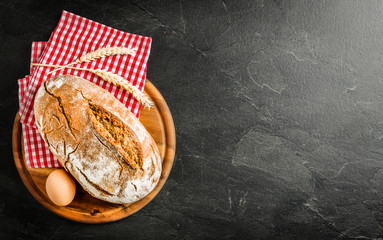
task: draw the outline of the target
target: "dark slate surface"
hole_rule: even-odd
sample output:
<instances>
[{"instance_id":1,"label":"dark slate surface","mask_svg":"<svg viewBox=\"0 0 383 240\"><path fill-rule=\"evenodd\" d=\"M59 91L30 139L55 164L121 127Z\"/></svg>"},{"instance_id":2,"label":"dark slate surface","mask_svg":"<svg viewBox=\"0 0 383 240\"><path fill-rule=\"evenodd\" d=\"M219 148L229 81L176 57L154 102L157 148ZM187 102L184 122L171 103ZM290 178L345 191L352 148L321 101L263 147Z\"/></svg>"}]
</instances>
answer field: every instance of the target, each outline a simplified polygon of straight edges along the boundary
<instances>
[{"instance_id":1,"label":"dark slate surface","mask_svg":"<svg viewBox=\"0 0 383 240\"><path fill-rule=\"evenodd\" d=\"M0 109L2 116L0 124L2 160L0 164L0 239L336 239L366 239L383 237L383 6L381 1L273 1L253 0L229 1L122 1L118 3L80 0L60 3L53 1L9 1L0 1ZM17 111L17 80L28 73L31 41L47 40L55 27L64 9L121 30L153 37L152 50L148 66L148 77L164 96L173 114L177 135L177 152L172 172L164 188L152 202L139 212L121 221L102 225L87 225L68 221L49 212L32 197L23 185L14 166L11 148L11 132L14 116Z\"/></svg>"}]
</instances>

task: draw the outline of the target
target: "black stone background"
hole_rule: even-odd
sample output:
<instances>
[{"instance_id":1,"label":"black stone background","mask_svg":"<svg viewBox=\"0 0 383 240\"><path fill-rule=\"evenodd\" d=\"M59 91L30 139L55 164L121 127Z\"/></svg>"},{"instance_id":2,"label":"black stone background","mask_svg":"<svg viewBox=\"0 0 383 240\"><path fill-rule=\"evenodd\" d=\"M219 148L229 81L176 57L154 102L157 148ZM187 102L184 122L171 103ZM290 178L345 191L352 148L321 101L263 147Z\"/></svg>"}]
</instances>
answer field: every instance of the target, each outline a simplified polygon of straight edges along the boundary
<instances>
[{"instance_id":1,"label":"black stone background","mask_svg":"<svg viewBox=\"0 0 383 240\"><path fill-rule=\"evenodd\" d=\"M120 1L116 2L79 0L62 2L42 0L37 1L1 0L0 5L0 73L1 150L0 173L0 239L366 239L383 237L383 1L305 1L301 0L277 1L258 0L188 1L181 0L135 1ZM154 37L148 68L147 76L161 92L169 105L176 125L177 149L173 169L165 186L155 199L139 212L121 221L100 225L80 224L63 219L46 210L31 196L21 181L14 165L11 147L11 134L14 117L18 109L17 95L17 80L28 74L31 41L47 41L57 23L63 9L124 31Z\"/></svg>"}]
</instances>

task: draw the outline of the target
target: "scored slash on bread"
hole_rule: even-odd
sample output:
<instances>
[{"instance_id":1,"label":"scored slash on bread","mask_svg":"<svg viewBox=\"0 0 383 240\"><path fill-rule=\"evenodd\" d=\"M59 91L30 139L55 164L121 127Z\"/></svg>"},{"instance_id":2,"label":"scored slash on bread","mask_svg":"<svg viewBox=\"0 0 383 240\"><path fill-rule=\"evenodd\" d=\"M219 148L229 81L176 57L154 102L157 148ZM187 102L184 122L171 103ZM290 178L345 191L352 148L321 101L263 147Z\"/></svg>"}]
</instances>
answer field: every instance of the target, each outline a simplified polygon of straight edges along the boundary
<instances>
[{"instance_id":1,"label":"scored slash on bread","mask_svg":"<svg viewBox=\"0 0 383 240\"><path fill-rule=\"evenodd\" d=\"M100 106L92 104L90 100L88 110L89 118L91 122L99 134L103 137L115 147L125 159L128 163L133 169L142 169L142 152L141 148L138 143L138 140L136 135L131 129L115 116L109 112L104 109Z\"/></svg>"}]
</instances>

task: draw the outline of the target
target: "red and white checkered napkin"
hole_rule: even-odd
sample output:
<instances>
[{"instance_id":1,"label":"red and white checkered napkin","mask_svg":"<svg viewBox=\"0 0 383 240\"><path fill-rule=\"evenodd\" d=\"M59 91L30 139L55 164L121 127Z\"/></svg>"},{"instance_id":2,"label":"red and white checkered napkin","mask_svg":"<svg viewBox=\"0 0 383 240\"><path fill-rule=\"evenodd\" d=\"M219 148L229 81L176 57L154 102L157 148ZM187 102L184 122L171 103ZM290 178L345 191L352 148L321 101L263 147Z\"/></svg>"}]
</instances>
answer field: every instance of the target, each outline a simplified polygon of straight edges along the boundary
<instances>
[{"instance_id":1,"label":"red and white checkered napkin","mask_svg":"<svg viewBox=\"0 0 383 240\"><path fill-rule=\"evenodd\" d=\"M24 153L26 162L29 167L39 168L52 167L62 167L58 161L50 151L48 147L45 143L40 134L37 128L30 126L26 124L22 124L22 128L24 149ZM30 80L30 74L24 78L19 80L18 79L19 89L19 105L21 106L24 100L25 94L28 88ZM32 42L31 62L37 62L47 42ZM31 72L34 70L31 66Z\"/></svg>"},{"instance_id":2,"label":"red and white checkered napkin","mask_svg":"<svg viewBox=\"0 0 383 240\"><path fill-rule=\"evenodd\" d=\"M120 31L63 10L61 18L58 25L52 34L48 42L35 42L32 46L32 62L55 65L65 65L72 62L81 56L87 53L103 47L114 47L121 46L138 49L135 55L119 55L102 58L86 63L77 64L76 66L83 68L96 69L101 69L118 74L143 91L146 77L146 68L147 62L150 52L151 38L132 34ZM89 72L70 69L62 69L50 75L46 74L54 68L44 67L32 67L31 74L19 80L19 85L20 115L23 126L25 158L29 167L57 167L61 165L49 150L36 128L33 110L34 97L41 83L54 76L67 74L79 76L88 80L109 91L133 113L138 117L141 106L137 100L133 98L131 94L103 80L99 77Z\"/></svg>"}]
</instances>

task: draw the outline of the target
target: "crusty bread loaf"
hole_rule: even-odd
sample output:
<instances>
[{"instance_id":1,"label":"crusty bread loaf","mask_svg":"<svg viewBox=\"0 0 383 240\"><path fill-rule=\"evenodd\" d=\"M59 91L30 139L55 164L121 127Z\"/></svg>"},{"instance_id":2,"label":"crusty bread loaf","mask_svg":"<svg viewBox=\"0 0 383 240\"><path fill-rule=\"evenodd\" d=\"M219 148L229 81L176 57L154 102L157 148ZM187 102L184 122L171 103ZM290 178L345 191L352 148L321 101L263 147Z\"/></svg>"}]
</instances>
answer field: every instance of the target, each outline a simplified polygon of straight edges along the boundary
<instances>
[{"instance_id":1,"label":"crusty bread loaf","mask_svg":"<svg viewBox=\"0 0 383 240\"><path fill-rule=\"evenodd\" d=\"M156 144L145 128L130 111L107 91L84 79L69 75L61 75L48 80L41 85L35 97L34 110L37 126L42 136L50 149L67 171L94 197L113 203L130 203L139 200L153 190L159 180L162 168L160 155Z\"/></svg>"}]
</instances>

